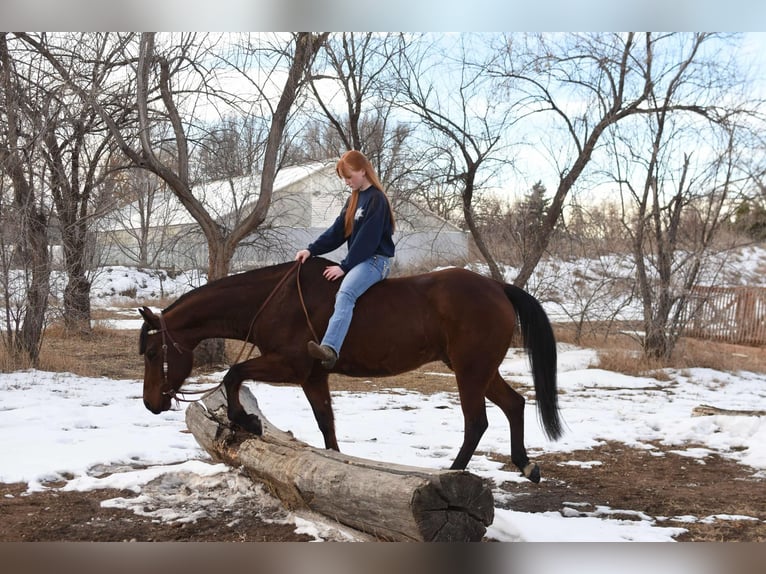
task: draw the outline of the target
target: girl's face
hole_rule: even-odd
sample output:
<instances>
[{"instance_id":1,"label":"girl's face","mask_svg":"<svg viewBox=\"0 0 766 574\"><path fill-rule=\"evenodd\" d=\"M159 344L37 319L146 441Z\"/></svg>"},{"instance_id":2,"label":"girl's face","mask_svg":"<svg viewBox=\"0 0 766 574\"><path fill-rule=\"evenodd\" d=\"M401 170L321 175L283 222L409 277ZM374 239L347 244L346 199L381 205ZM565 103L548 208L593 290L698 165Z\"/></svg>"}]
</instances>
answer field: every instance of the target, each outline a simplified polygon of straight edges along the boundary
<instances>
[{"instance_id":1,"label":"girl's face","mask_svg":"<svg viewBox=\"0 0 766 574\"><path fill-rule=\"evenodd\" d=\"M342 170L342 178L345 184L353 191L360 191L367 188L370 184L367 178L365 170L360 170L356 171L347 167Z\"/></svg>"}]
</instances>

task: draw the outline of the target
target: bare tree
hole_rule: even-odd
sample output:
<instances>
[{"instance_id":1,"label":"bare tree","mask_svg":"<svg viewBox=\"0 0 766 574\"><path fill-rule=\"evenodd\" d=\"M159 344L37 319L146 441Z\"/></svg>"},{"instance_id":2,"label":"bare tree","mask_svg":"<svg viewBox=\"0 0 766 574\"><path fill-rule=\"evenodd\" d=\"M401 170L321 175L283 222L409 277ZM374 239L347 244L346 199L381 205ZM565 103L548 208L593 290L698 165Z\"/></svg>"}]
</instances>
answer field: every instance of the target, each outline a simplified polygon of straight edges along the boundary
<instances>
[{"instance_id":1,"label":"bare tree","mask_svg":"<svg viewBox=\"0 0 766 574\"><path fill-rule=\"evenodd\" d=\"M13 40L17 57L29 67L30 73L18 77L32 96L28 101L24 111L32 120L39 156L46 168L46 178L39 183L55 209L55 223L60 233L59 240L63 248L63 262L68 277L64 291L63 312L66 328L82 332L90 332L90 282L88 277L92 254L92 227L99 204L98 192L109 167L108 157L113 150L108 132L104 124L92 108L71 92L37 50L29 50L27 42L19 42L16 37L8 36ZM71 74L90 83L91 90L105 92L105 82L114 63L112 58L122 50L119 41L107 34L77 35L57 35L56 53ZM50 35L40 34L37 41L48 48Z\"/></svg>"},{"instance_id":2,"label":"bare tree","mask_svg":"<svg viewBox=\"0 0 766 574\"><path fill-rule=\"evenodd\" d=\"M326 35L299 34L295 36L294 50L286 82L273 114L264 154L258 200L249 216L245 218L227 234L216 219L207 212L204 205L192 194L189 177L189 153L182 120L171 90L171 61L155 53L154 34L142 34L138 65L137 101L139 114L141 155L129 148L124 150L136 164L156 173L166 181L184 206L200 226L208 241L209 257L209 278L214 279L226 275L235 250L240 241L248 235L264 221L270 205L279 147L290 109L304 75L308 69L311 61ZM165 111L173 128L174 143L178 151L176 166L169 166L162 163L153 148L153 143L148 137L150 121L149 104L149 84L150 68L156 64L159 68L158 86Z\"/></svg>"},{"instance_id":3,"label":"bare tree","mask_svg":"<svg viewBox=\"0 0 766 574\"><path fill-rule=\"evenodd\" d=\"M194 107L188 99L217 100L228 109L242 105L232 94L212 84L217 71L205 69L210 60L221 61L214 51L215 39L207 36L181 35L171 44L158 50L155 33L145 33L140 36L135 63L135 103L138 119L137 134L124 131L109 110L90 89L90 84L83 85L43 43L26 34L19 35L47 58L70 87L97 110L108 126L119 147L134 165L153 172L165 181L200 227L207 240L209 257L208 276L213 279L226 275L235 250L239 242L265 220L270 203L280 144L290 108L312 60L328 34L299 33L294 35L288 65L287 76L276 104L271 110L271 121L261 165L261 181L259 197L250 214L234 229L226 229L206 209L193 193L190 167L191 145L195 137ZM169 126L170 141L154 141L152 133L164 133L160 126ZM262 103L268 107L271 100L267 97Z\"/></svg>"},{"instance_id":4,"label":"bare tree","mask_svg":"<svg viewBox=\"0 0 766 574\"><path fill-rule=\"evenodd\" d=\"M705 127L697 123L681 127L664 113L658 112L651 124L653 139L643 155L634 148L637 137L631 137L631 151L627 153L624 140L616 148L619 164L619 182L623 204L623 224L631 241L636 274L637 293L642 303L644 331L642 343L645 356L664 360L671 356L684 328L685 307L689 304L691 291L703 278L709 279L716 274L710 265L721 266L714 258L719 232L733 214L738 194L748 185L748 179L741 169L739 150L744 149L735 143L735 130L732 123L715 124L705 128L709 135L703 139L711 149L701 149L696 137ZM695 137L691 138L682 131L692 129Z\"/></svg>"},{"instance_id":5,"label":"bare tree","mask_svg":"<svg viewBox=\"0 0 766 574\"><path fill-rule=\"evenodd\" d=\"M28 34L18 35L45 57L71 89L98 112L118 146L134 166L149 170L164 180L202 230L208 245L208 278L212 280L227 275L237 245L265 220L270 205L280 146L290 110L312 60L328 34L299 33L292 36L291 47L283 46L283 55L287 60L287 73L278 96L267 93L265 86L252 83L246 67L240 68L243 53L224 60L225 68L243 71L242 78L263 92L260 113L270 110L271 120L262 160L259 196L250 214L231 230L210 214L203 203L193 194L190 164L195 137L206 130L195 131L202 110L194 104L209 103L214 110L217 104L228 110L242 111L243 101L215 81L219 71L215 67L223 58L215 50L220 42L226 48L235 45L222 36L186 34L171 37L172 41L158 48L156 33L140 34L136 50L126 37L124 44L126 62L135 65L135 75L128 74L128 83L135 76L135 106L137 114L137 131L126 128L116 120L114 113L101 99L102 94L92 91L92 84L73 75L64 61L42 41ZM223 358L223 341L216 341L198 355L199 361L214 362ZM163 134L166 126L170 136L168 140L153 140L153 134ZM263 84L278 82L272 75ZM138 52L134 59L131 50Z\"/></svg>"},{"instance_id":6,"label":"bare tree","mask_svg":"<svg viewBox=\"0 0 766 574\"><path fill-rule=\"evenodd\" d=\"M337 157L347 150L354 149L362 151L376 167L382 182L387 185L395 211L398 201L408 196L410 184L408 176L409 163L407 142L414 130L396 117L394 103L390 95L396 79L392 63L403 50L397 36L392 34L360 33L344 32L330 36L316 62L311 78L311 86L314 100L322 112L319 125L312 128L312 132L323 134L322 140L327 143L322 157Z\"/></svg>"},{"instance_id":7,"label":"bare tree","mask_svg":"<svg viewBox=\"0 0 766 574\"><path fill-rule=\"evenodd\" d=\"M503 139L508 133L514 121L504 100L491 97L495 87L492 79L487 73L487 62L471 62L469 54L482 52L469 44L475 38L460 36L455 52L457 57L445 56L442 46L425 36L418 42L403 38L407 44L396 64L401 91L397 96L398 103L428 129L427 150L420 160L432 169L434 180L444 189L453 190L461 199L464 220L493 277L502 281L504 277L482 234L474 213L475 202L486 182L494 176L503 159Z\"/></svg>"},{"instance_id":8,"label":"bare tree","mask_svg":"<svg viewBox=\"0 0 766 574\"><path fill-rule=\"evenodd\" d=\"M38 360L50 287L51 264L49 255L48 226L50 211L42 196L45 169L40 157L40 130L42 118L36 104L42 96L38 91L41 79L34 63L13 57L9 48L7 33L0 33L0 84L2 99L0 110L5 128L0 137L0 164L3 174L7 174L12 188L16 235L14 247L19 255L16 261L22 263L25 274L24 305L17 332L8 345L15 357L27 357L36 367ZM6 318L9 312L9 299L6 291Z\"/></svg>"},{"instance_id":9,"label":"bare tree","mask_svg":"<svg viewBox=\"0 0 766 574\"><path fill-rule=\"evenodd\" d=\"M710 270L717 239L723 225L730 220L740 197L752 183L745 157L759 128L752 120L755 116L747 101L748 95L733 61L709 62L696 73L697 82L689 86L687 69L696 63L694 54L702 48L703 36L693 36L688 47L690 52L673 71L648 88L647 103L654 111L615 126L607 136L611 144L614 169L613 179L620 187L623 212L622 222L631 241L636 273L637 292L642 303L644 328L643 347L646 357L664 359L670 358L683 331L684 312L692 289ZM692 107L682 107L678 102L691 98L698 103Z\"/></svg>"},{"instance_id":10,"label":"bare tree","mask_svg":"<svg viewBox=\"0 0 766 574\"><path fill-rule=\"evenodd\" d=\"M208 181L220 179L228 179L246 175L252 175L259 164L259 158L263 157L268 126L261 117L249 116L237 116L231 115L223 118L221 122L212 125L206 134L200 137L198 141L199 150L196 173L191 178L197 181Z\"/></svg>"},{"instance_id":11,"label":"bare tree","mask_svg":"<svg viewBox=\"0 0 766 574\"><path fill-rule=\"evenodd\" d=\"M558 171L559 179L542 230L543 240L525 261L514 282L521 287L526 283L545 250L568 197L603 144L603 137L609 128L631 117L656 113L658 104L651 96L671 83L676 86L672 101L662 102L664 113L687 113L708 114L705 91L693 86L709 84L708 72L721 67L714 67L717 50L706 51L702 47L722 40L714 34L588 33L589 34L509 35L505 38L505 47L492 72L507 80L508 96L514 101L520 115L538 122L545 117L550 123L541 123L543 138L537 142L538 149L547 150L551 161ZM726 89L719 84L713 89Z\"/></svg>"},{"instance_id":12,"label":"bare tree","mask_svg":"<svg viewBox=\"0 0 766 574\"><path fill-rule=\"evenodd\" d=\"M41 136L44 142L43 152L50 171L50 188L61 233L64 266L67 273L67 283L64 290L63 313L66 329L89 334L91 327L89 271L92 265L93 251L92 241L94 224L105 204L99 196L111 171L121 166L110 160L115 149L113 138L102 119L93 107L72 93L65 83L57 79L54 71L47 66L45 113L46 119ZM122 44L115 34L86 34L66 35L59 46L59 58L67 58L70 74L89 84L92 91L106 96L110 73L121 53ZM123 102L113 100L112 105L119 107ZM46 37L42 36L40 42L46 42Z\"/></svg>"}]
</instances>

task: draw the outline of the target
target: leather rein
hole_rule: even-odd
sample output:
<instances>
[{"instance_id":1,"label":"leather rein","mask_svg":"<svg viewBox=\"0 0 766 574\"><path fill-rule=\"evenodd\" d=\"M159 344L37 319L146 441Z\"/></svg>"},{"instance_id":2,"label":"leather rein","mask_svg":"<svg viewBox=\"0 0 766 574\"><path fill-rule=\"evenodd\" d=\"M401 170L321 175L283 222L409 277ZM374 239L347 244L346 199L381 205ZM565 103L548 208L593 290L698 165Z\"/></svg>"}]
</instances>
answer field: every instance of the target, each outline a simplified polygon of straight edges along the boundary
<instances>
[{"instance_id":1,"label":"leather rein","mask_svg":"<svg viewBox=\"0 0 766 574\"><path fill-rule=\"evenodd\" d=\"M319 340L310 318L303 296L300 279L300 272L301 262L297 260L282 277L263 302L251 320L249 328L242 347L235 360L234 365L239 362L257 320L260 315L287 280L292 272L297 270L296 277L296 282L300 303L309 328L315 341ZM163 363L162 372L163 386L167 386L167 380L168 366L167 357L169 341L179 354L194 351L183 347L174 340L166 324L164 316L159 313L160 328L147 331L147 335L161 334L162 338ZM203 399L205 395L215 392L223 385L223 380L213 387L194 391L166 390L161 393L181 402L195 402ZM184 395L204 395L193 399L187 399ZM253 345L248 356L252 353Z\"/></svg>"}]
</instances>

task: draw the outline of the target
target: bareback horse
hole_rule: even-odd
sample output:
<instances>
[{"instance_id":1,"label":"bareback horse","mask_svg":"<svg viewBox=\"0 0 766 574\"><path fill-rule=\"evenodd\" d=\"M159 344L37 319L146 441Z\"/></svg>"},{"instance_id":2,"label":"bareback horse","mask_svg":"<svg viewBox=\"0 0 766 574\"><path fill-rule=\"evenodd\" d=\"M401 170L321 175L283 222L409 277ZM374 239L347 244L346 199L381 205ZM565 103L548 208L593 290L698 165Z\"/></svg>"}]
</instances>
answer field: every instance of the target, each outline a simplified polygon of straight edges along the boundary
<instances>
[{"instance_id":1,"label":"bareback horse","mask_svg":"<svg viewBox=\"0 0 766 574\"><path fill-rule=\"evenodd\" d=\"M227 396L227 416L233 424L259 436L263 429L258 416L246 413L238 397L243 380L300 384L310 404L327 448L338 450L328 379L331 371L354 377L389 376L413 370L428 362L443 361L455 374L464 421L464 441L450 469L465 469L488 425L485 398L500 407L510 422L511 460L533 483L540 480L539 467L528 459L524 442L524 398L507 384L497 371L507 352L518 320L531 367L539 416L546 435L554 441L563 433L557 402L556 345L550 321L538 301L523 290L464 269L450 268L412 276L387 279L371 287L358 301L340 357L330 372L307 353L307 341L323 333L331 315L339 282L326 281L321 271L333 262L315 257L303 263L284 263L228 276L189 291L157 315L145 306L139 310L144 320L140 335L140 350L145 362L143 404L156 415L170 408L172 400L192 370L194 349L203 339L220 338L248 341L257 347L260 355L232 365L222 380Z\"/></svg>"}]
</instances>

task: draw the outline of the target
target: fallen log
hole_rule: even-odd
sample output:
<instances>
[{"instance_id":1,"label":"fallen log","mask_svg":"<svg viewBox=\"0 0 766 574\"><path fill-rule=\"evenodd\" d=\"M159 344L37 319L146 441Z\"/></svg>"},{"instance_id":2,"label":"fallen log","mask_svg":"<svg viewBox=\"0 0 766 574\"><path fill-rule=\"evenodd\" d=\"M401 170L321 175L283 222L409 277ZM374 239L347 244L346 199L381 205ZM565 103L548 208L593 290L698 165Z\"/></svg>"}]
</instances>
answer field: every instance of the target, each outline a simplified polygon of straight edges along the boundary
<instances>
[{"instance_id":1,"label":"fallen log","mask_svg":"<svg viewBox=\"0 0 766 574\"><path fill-rule=\"evenodd\" d=\"M290 509L309 509L381 540L398 541L480 541L494 517L494 501L488 481L465 471L438 470L372 461L308 445L270 423L261 412L254 396L244 386L240 392L240 400L247 411L261 417L264 434L260 437L233 427L227 417L225 392L221 389L190 405L186 412L186 423L199 444L214 458L242 470L253 479L262 483Z\"/></svg>"},{"instance_id":2,"label":"fallen log","mask_svg":"<svg viewBox=\"0 0 766 574\"><path fill-rule=\"evenodd\" d=\"M708 416L717 415L740 416L766 416L766 411L762 410L745 410L725 409L709 405L700 405L692 409L692 416Z\"/></svg>"}]
</instances>

